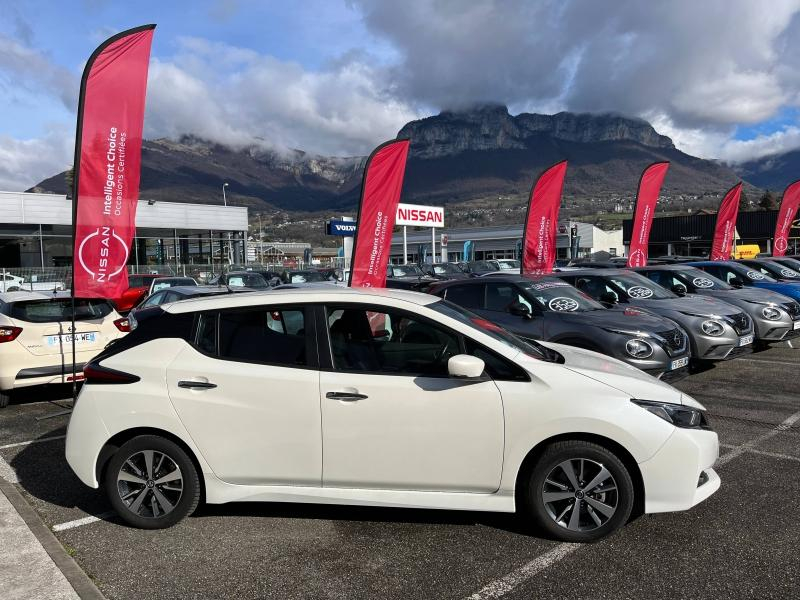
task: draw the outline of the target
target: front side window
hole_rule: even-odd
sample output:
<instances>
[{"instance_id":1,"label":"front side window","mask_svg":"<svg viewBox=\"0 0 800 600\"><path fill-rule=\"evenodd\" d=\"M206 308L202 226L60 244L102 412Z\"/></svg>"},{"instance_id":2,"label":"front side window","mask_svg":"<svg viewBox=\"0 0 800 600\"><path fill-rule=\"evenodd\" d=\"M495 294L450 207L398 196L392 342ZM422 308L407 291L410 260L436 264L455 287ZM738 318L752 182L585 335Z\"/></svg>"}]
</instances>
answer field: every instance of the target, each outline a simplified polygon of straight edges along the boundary
<instances>
[{"instance_id":1,"label":"front side window","mask_svg":"<svg viewBox=\"0 0 800 600\"><path fill-rule=\"evenodd\" d=\"M239 361L294 367L307 365L307 351L304 309L294 308L259 307L252 309L220 312L218 329L220 358ZM204 344L203 339L214 334L201 328L198 338L200 346ZM209 348L212 342L207 342Z\"/></svg>"},{"instance_id":2,"label":"front side window","mask_svg":"<svg viewBox=\"0 0 800 600\"><path fill-rule=\"evenodd\" d=\"M460 340L457 334L412 315L390 309L373 310L363 307L338 307L328 309L327 314L331 350L334 368L338 370L393 375L410 375L434 377L448 377L447 363L450 357L460 353Z\"/></svg>"}]
</instances>

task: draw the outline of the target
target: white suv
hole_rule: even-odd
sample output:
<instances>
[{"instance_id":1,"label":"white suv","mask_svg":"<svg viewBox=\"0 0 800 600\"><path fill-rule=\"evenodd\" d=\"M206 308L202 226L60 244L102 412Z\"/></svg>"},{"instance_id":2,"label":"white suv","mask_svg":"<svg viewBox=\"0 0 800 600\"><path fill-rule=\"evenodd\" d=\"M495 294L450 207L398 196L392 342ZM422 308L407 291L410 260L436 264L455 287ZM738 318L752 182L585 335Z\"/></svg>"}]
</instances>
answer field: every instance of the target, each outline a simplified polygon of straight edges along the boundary
<instances>
[{"instance_id":1,"label":"white suv","mask_svg":"<svg viewBox=\"0 0 800 600\"><path fill-rule=\"evenodd\" d=\"M193 299L138 311L133 331L85 366L85 382L70 420L66 443L66 459L81 481L94 488L103 486L114 508L128 523L145 528L169 527L192 513L202 495L207 502L272 501L519 512L531 516L552 535L568 541L592 541L619 529L632 513L686 510L710 496L721 484L712 467L718 455L718 436L709 429L702 406L691 398L628 365L600 354L554 344L529 345L489 322L433 296L400 290L357 290L323 286Z\"/></svg>"},{"instance_id":2,"label":"white suv","mask_svg":"<svg viewBox=\"0 0 800 600\"><path fill-rule=\"evenodd\" d=\"M67 292L47 293L17 291L0 294L0 407L5 407L9 401L9 391L15 388L54 383L65 383L72 380L72 363L71 298ZM107 344L123 335L128 329L128 321L120 316L109 302L103 299L77 299L75 336L77 371L78 379L82 379L82 366L102 350Z\"/></svg>"}]
</instances>

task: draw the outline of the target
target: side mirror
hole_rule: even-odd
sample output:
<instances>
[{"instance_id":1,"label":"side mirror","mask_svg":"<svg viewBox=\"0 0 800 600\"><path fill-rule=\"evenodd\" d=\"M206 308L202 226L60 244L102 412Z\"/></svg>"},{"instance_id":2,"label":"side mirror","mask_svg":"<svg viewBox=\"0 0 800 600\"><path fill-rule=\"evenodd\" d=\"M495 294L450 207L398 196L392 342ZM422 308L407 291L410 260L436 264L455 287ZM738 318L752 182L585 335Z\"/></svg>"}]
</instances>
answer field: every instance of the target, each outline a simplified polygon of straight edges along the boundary
<instances>
[{"instance_id":1,"label":"side mirror","mask_svg":"<svg viewBox=\"0 0 800 600\"><path fill-rule=\"evenodd\" d=\"M472 356L463 354L459 354L451 357L448 361L448 372L450 377L461 379L477 379L482 377L485 367L484 361L479 358Z\"/></svg>"},{"instance_id":2,"label":"side mirror","mask_svg":"<svg viewBox=\"0 0 800 600\"><path fill-rule=\"evenodd\" d=\"M613 292L607 291L600 294L599 301L602 303L612 305L617 303L618 299L616 295Z\"/></svg>"},{"instance_id":3,"label":"side mirror","mask_svg":"<svg viewBox=\"0 0 800 600\"><path fill-rule=\"evenodd\" d=\"M735 276L730 279L729 284L733 287L739 289L740 289L745 286L744 285L744 281L740 278L741 277Z\"/></svg>"},{"instance_id":4,"label":"side mirror","mask_svg":"<svg viewBox=\"0 0 800 600\"><path fill-rule=\"evenodd\" d=\"M684 297L687 293L687 287L681 284L676 284L671 287L672 292L679 296Z\"/></svg>"},{"instance_id":5,"label":"side mirror","mask_svg":"<svg viewBox=\"0 0 800 600\"><path fill-rule=\"evenodd\" d=\"M526 305L520 302L514 302L508 306L508 310L511 314L516 316L520 316L524 318L531 318L531 313L530 308Z\"/></svg>"}]
</instances>

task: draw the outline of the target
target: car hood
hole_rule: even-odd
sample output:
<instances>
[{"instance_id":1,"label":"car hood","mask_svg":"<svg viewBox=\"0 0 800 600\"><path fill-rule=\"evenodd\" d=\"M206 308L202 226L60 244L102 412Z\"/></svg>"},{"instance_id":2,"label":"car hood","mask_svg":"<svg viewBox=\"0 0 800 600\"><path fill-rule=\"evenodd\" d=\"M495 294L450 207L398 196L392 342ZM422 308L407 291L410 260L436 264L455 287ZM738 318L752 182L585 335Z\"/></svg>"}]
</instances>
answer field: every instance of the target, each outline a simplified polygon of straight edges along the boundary
<instances>
[{"instance_id":1,"label":"car hood","mask_svg":"<svg viewBox=\"0 0 800 600\"><path fill-rule=\"evenodd\" d=\"M768 290L788 296L796 300L800 300L800 283L780 282L755 282L753 286L761 290Z\"/></svg>"},{"instance_id":2,"label":"car hood","mask_svg":"<svg viewBox=\"0 0 800 600\"><path fill-rule=\"evenodd\" d=\"M663 318L636 307L616 307L611 309L577 312L564 312L556 313L567 323L596 326L605 329L634 330L638 331L657 332L673 329L675 325Z\"/></svg>"},{"instance_id":3,"label":"car hood","mask_svg":"<svg viewBox=\"0 0 800 600\"><path fill-rule=\"evenodd\" d=\"M664 309L696 314L705 316L718 315L730 315L737 314L741 312L739 308L711 296L690 294L683 297L663 299L659 300L645 299L638 299L630 303L635 306L647 309L651 309L655 310Z\"/></svg>"},{"instance_id":4,"label":"car hood","mask_svg":"<svg viewBox=\"0 0 800 600\"><path fill-rule=\"evenodd\" d=\"M548 342L538 342L553 349L563 356L564 360L563 366L573 372L584 376L622 392L631 398L643 399L678 404L683 404L685 399L680 391L636 368L623 362L605 355L571 346ZM535 365L531 366L535 374Z\"/></svg>"}]
</instances>

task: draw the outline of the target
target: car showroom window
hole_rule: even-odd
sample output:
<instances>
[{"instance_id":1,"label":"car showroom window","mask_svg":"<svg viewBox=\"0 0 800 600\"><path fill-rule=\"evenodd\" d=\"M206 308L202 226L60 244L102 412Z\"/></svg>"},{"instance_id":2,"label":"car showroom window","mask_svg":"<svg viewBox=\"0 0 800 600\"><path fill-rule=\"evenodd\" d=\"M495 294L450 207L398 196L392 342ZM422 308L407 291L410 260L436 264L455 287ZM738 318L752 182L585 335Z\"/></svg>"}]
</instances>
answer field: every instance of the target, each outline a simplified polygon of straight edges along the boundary
<instances>
[{"instance_id":1,"label":"car showroom window","mask_svg":"<svg viewBox=\"0 0 800 600\"><path fill-rule=\"evenodd\" d=\"M483 306L485 285L481 284L465 284L447 287L445 293L445 299L458 305L470 309L481 309Z\"/></svg>"},{"instance_id":2,"label":"car showroom window","mask_svg":"<svg viewBox=\"0 0 800 600\"><path fill-rule=\"evenodd\" d=\"M307 365L307 345L305 331L305 315L303 308L258 307L253 309L223 311L219 312L219 356L224 359L294 367Z\"/></svg>"},{"instance_id":3,"label":"car showroom window","mask_svg":"<svg viewBox=\"0 0 800 600\"><path fill-rule=\"evenodd\" d=\"M436 326L427 321L399 311L387 310L371 310L365 307L341 307L328 309L328 323L333 364L336 370L362 372L389 375L411 375L437 377L448 377L448 358L460 353L460 337L455 333Z\"/></svg>"}]
</instances>

